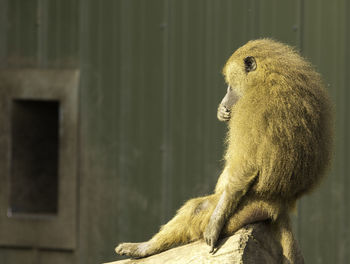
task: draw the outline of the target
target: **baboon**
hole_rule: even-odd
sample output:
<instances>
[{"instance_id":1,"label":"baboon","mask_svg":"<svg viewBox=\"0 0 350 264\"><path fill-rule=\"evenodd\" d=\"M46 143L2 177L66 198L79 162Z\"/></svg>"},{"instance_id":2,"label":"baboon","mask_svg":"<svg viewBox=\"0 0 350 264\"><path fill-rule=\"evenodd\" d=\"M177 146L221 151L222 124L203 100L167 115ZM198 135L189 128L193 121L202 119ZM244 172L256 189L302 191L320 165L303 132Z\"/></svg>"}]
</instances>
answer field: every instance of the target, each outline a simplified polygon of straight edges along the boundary
<instances>
[{"instance_id":1,"label":"baboon","mask_svg":"<svg viewBox=\"0 0 350 264\"><path fill-rule=\"evenodd\" d=\"M149 241L141 243L123 243L116 247L116 252L121 255L127 255L133 257L143 257L155 254L177 245L188 243L195 240L204 239L213 253L218 238L231 235L246 224L267 220L272 225L283 249L283 258L286 263L303 263L302 257L295 257L297 246L293 236L289 222L289 213L295 206L296 200L313 189L320 181L330 164L332 143L332 114L331 105L320 76L307 61L300 56L298 52L289 46L270 39L257 39L249 42L235 51L223 68L223 75L228 86L226 94L219 106L217 114L219 120L228 122L228 129L224 168L218 180L214 194L189 200L178 211L174 218L164 225Z\"/></svg>"}]
</instances>

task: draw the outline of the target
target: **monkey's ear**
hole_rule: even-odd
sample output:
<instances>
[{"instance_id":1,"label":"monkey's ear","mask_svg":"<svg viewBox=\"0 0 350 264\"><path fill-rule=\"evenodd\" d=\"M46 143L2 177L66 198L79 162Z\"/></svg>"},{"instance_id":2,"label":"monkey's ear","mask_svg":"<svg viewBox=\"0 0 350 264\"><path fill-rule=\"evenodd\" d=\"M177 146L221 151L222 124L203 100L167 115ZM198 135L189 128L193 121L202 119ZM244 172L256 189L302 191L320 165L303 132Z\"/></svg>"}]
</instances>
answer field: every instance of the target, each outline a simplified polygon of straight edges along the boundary
<instances>
[{"instance_id":1,"label":"monkey's ear","mask_svg":"<svg viewBox=\"0 0 350 264\"><path fill-rule=\"evenodd\" d=\"M256 70L257 66L256 62L254 57L250 56L249 56L245 58L244 57L245 70L247 73L252 71Z\"/></svg>"}]
</instances>

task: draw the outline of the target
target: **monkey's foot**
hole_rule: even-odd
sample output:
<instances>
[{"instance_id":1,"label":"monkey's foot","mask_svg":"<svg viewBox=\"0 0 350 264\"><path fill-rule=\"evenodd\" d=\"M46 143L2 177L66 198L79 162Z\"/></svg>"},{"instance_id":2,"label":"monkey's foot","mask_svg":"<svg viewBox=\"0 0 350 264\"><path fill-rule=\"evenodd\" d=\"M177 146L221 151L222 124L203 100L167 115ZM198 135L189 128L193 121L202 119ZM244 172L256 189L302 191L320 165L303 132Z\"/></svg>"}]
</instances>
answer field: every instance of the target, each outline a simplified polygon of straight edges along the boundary
<instances>
[{"instance_id":1,"label":"monkey's foot","mask_svg":"<svg viewBox=\"0 0 350 264\"><path fill-rule=\"evenodd\" d=\"M229 109L228 110L225 106L221 106L221 104L218 109L217 116L220 121L229 121L231 117L231 113Z\"/></svg>"},{"instance_id":2,"label":"monkey's foot","mask_svg":"<svg viewBox=\"0 0 350 264\"><path fill-rule=\"evenodd\" d=\"M142 242L144 243L122 243L118 245L115 249L115 252L120 255L124 255L129 256L135 258L140 258L148 256L153 254L150 250L149 244L146 242Z\"/></svg>"},{"instance_id":3,"label":"monkey's foot","mask_svg":"<svg viewBox=\"0 0 350 264\"><path fill-rule=\"evenodd\" d=\"M210 222L209 223L203 235L204 237L205 242L210 246L210 250L209 253L214 253L215 246L219 237L222 227L218 225L215 225Z\"/></svg>"}]
</instances>

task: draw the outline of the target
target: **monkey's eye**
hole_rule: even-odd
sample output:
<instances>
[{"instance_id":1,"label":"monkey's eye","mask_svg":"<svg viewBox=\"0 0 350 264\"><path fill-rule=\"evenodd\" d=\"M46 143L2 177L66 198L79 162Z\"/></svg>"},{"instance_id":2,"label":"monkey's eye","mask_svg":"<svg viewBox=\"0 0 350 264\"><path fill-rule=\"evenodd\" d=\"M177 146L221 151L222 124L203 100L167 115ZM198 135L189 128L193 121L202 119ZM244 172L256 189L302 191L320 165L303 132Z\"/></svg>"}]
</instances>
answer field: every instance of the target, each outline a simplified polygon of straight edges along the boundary
<instances>
[{"instance_id":1,"label":"monkey's eye","mask_svg":"<svg viewBox=\"0 0 350 264\"><path fill-rule=\"evenodd\" d=\"M255 58L251 56L247 56L249 57L244 58L245 70L247 73L255 70L257 66L256 63Z\"/></svg>"}]
</instances>

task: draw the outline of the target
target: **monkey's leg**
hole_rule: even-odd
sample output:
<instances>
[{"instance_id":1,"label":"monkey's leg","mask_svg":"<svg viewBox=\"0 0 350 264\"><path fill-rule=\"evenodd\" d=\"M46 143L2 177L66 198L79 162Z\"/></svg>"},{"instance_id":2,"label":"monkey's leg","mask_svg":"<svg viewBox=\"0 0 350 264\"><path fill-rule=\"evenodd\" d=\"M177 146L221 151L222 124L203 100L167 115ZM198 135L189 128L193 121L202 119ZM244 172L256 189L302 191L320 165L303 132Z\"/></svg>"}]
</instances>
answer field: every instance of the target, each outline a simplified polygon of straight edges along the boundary
<instances>
[{"instance_id":1,"label":"monkey's leg","mask_svg":"<svg viewBox=\"0 0 350 264\"><path fill-rule=\"evenodd\" d=\"M286 204L284 204L280 201L266 200L256 197L250 192L246 197L243 198L236 211L228 220L222 231L222 236L227 236L231 235L244 226L255 222L267 220L271 220L275 230L276 239L279 240L282 247L284 257L283 262L285 264L303 264L304 260L297 243L293 235L289 221L289 217L286 211Z\"/></svg>"},{"instance_id":2,"label":"monkey's leg","mask_svg":"<svg viewBox=\"0 0 350 264\"><path fill-rule=\"evenodd\" d=\"M174 246L188 243L192 241L200 239L203 235L203 231L207 225L218 199L218 195L213 195L192 199L185 203L185 205L180 208L174 218L169 221L166 225L162 226L158 233L148 241L140 243L123 243L117 246L115 250L117 254L130 256L136 258L149 256L166 250Z\"/></svg>"},{"instance_id":3,"label":"monkey's leg","mask_svg":"<svg viewBox=\"0 0 350 264\"><path fill-rule=\"evenodd\" d=\"M297 242L295 238L294 237L290 223L289 215L287 213L283 213L276 222L277 226L277 234L283 249L284 260L283 263L286 264L303 264L304 260Z\"/></svg>"},{"instance_id":4,"label":"monkey's leg","mask_svg":"<svg viewBox=\"0 0 350 264\"><path fill-rule=\"evenodd\" d=\"M222 232L222 236L228 236L234 234L238 230L246 225L257 222L262 221L269 220L276 221L281 212L282 205L279 201L275 201L263 199L254 196L254 195L250 193L245 197L244 197L234 213L228 220L223 228Z\"/></svg>"}]
</instances>

